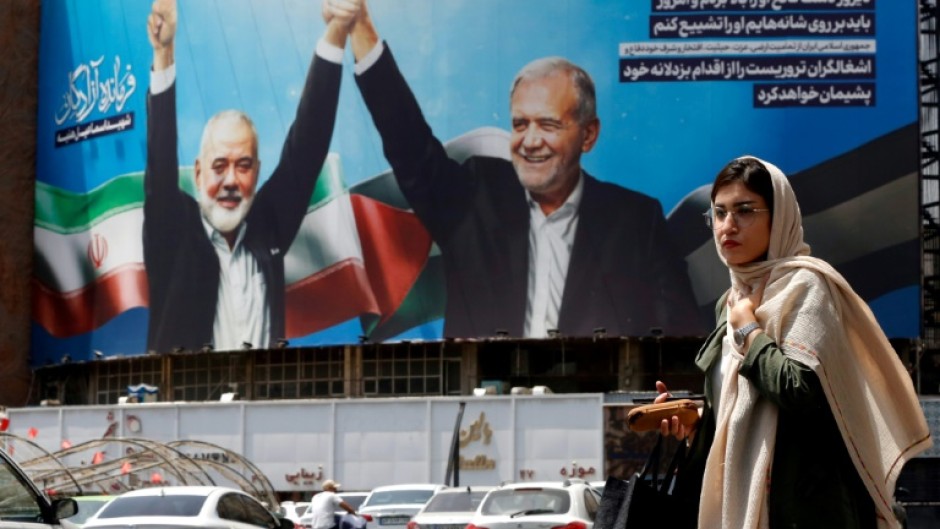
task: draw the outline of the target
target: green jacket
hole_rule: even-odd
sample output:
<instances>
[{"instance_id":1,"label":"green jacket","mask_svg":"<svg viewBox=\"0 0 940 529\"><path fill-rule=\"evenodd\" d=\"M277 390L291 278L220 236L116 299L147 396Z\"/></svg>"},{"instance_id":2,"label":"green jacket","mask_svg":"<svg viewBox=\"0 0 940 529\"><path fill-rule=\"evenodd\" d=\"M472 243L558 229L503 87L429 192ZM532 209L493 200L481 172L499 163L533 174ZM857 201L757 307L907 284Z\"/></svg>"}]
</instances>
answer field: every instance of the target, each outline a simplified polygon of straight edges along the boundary
<instances>
[{"instance_id":1,"label":"green jacket","mask_svg":"<svg viewBox=\"0 0 940 529\"><path fill-rule=\"evenodd\" d=\"M751 381L763 396L778 406L779 416L769 495L770 529L813 528L837 529L876 528L876 521L874 504L851 460L816 374L808 367L788 357L769 336L760 332L753 340L739 372ZM677 493L691 498L700 496L705 460L715 435L715 411L712 407L714 386L710 374L716 362L720 362L722 342L727 326L726 296L722 296L716 307L717 326L695 357L697 366L706 373L705 394L706 398L702 421L692 444L690 456L677 484Z\"/></svg>"}]
</instances>

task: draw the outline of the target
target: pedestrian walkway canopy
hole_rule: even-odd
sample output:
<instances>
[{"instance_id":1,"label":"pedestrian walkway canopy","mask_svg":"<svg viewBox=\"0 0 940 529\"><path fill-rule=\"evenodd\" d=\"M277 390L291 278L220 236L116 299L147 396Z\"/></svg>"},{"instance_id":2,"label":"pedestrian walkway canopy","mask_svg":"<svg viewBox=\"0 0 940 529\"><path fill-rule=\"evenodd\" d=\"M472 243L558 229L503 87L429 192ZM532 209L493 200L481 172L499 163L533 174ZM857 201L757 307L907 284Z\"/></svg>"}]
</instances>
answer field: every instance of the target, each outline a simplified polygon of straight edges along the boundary
<instances>
[{"instance_id":1,"label":"pedestrian walkway canopy","mask_svg":"<svg viewBox=\"0 0 940 529\"><path fill-rule=\"evenodd\" d=\"M28 438L0 432L0 445L23 469L35 483L51 497L67 497L104 494L117 495L130 490L149 487L179 485L212 485L226 486L242 490L255 497L274 512L278 507L277 497L269 480L252 462L237 453L212 443L192 440L181 440L163 443L141 438L123 438L109 437L88 441L72 446L65 445L59 451L49 452Z\"/></svg>"}]
</instances>

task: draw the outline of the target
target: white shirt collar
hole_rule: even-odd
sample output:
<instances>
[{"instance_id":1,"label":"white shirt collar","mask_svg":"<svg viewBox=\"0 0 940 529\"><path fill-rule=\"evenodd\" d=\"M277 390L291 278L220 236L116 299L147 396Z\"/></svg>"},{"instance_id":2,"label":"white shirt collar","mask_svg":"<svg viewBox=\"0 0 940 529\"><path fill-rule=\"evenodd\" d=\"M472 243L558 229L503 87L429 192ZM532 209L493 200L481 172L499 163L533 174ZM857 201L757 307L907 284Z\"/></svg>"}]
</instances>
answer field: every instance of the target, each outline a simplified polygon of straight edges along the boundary
<instances>
[{"instance_id":1,"label":"white shirt collar","mask_svg":"<svg viewBox=\"0 0 940 529\"><path fill-rule=\"evenodd\" d=\"M562 211L578 211L583 195L584 179L584 173L582 169L579 174L578 181L575 187L571 192L563 204L554 212L550 215L555 215ZM532 196L531 192L526 189L526 196L530 210L536 210L540 213L543 213L538 203ZM543 214L542 217L548 217Z\"/></svg>"}]
</instances>

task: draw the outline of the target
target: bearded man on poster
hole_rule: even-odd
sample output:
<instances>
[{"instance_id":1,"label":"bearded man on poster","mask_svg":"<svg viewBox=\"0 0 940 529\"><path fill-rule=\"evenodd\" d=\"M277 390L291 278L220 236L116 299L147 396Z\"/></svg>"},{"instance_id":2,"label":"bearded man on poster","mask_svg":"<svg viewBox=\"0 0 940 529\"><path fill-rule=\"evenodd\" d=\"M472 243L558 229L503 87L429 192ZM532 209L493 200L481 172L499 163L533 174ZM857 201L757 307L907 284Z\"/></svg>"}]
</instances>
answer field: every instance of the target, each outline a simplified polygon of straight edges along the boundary
<instances>
[{"instance_id":1,"label":"bearded man on poster","mask_svg":"<svg viewBox=\"0 0 940 529\"><path fill-rule=\"evenodd\" d=\"M180 189L174 52L178 10L175 0L156 0L148 17L147 32L153 51L153 66L147 102L147 155L143 234L145 263L150 292L148 350L166 352L177 347L195 349L211 342L216 350L233 350L245 343L267 348L285 333L285 287L284 258L304 218L333 133L340 83L343 51L350 26L362 0L338 0L309 69L293 124L289 128L278 164L262 187L257 188L261 164L257 133L250 117L238 110L223 110L210 118L204 129L199 154L194 164L196 201Z\"/></svg>"}]
</instances>

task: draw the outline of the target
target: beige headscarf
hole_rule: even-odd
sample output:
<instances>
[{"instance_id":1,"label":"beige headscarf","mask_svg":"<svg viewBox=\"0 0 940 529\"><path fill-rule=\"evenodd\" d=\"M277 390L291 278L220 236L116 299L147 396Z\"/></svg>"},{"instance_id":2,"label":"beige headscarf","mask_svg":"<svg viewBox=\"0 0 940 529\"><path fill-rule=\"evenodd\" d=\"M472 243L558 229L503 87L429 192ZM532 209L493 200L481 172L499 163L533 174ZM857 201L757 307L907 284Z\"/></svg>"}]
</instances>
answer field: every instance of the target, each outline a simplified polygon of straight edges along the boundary
<instances>
[{"instance_id":1,"label":"beige headscarf","mask_svg":"<svg viewBox=\"0 0 940 529\"><path fill-rule=\"evenodd\" d=\"M801 217L795 195L781 169L756 157L772 175L774 206L768 260L741 266L729 266L733 296L745 294L769 277L756 317L762 328L789 357L813 369L820 381L850 455L876 506L879 529L901 527L892 510L894 487L904 463L932 445L929 430L910 377L865 302L852 289L842 276L826 262L809 256L810 248L804 241ZM732 529L767 528L769 523L767 494L770 482L778 413L776 406L761 396L748 379L737 374L744 357L733 350L730 370L724 379L717 412L715 439L707 459L699 518L700 529Z\"/></svg>"}]
</instances>

